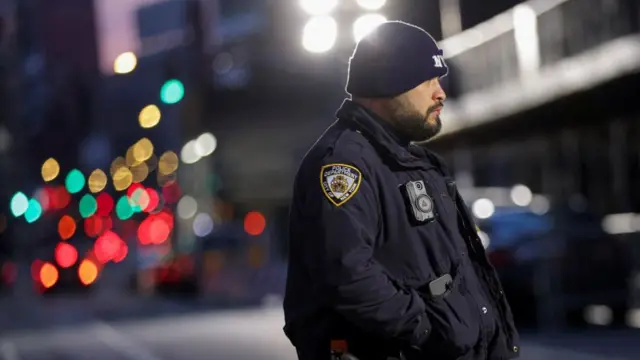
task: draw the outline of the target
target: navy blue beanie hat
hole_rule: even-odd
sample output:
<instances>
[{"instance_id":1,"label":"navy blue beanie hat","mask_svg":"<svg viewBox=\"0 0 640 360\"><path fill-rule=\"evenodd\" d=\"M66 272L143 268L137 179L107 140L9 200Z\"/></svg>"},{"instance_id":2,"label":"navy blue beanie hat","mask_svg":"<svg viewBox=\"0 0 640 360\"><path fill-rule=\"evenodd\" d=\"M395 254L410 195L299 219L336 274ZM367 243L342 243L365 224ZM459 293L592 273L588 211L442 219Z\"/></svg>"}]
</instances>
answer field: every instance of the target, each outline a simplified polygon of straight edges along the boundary
<instances>
[{"instance_id":1,"label":"navy blue beanie hat","mask_svg":"<svg viewBox=\"0 0 640 360\"><path fill-rule=\"evenodd\" d=\"M410 90L424 82L433 78L447 76L448 69L442 57L443 53L432 36L419 27L400 21L389 21L380 25L360 40L357 44L349 62L349 73L346 87L346 91L353 96L375 98L394 97Z\"/></svg>"}]
</instances>

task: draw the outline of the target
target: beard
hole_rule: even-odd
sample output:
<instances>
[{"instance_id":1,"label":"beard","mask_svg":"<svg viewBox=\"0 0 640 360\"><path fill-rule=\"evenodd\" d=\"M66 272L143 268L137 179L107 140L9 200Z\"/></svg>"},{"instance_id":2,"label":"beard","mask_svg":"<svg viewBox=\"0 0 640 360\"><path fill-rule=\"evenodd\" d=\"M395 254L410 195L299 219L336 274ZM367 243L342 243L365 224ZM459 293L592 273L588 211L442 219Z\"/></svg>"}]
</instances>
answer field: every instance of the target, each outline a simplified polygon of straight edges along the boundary
<instances>
[{"instance_id":1,"label":"beard","mask_svg":"<svg viewBox=\"0 0 640 360\"><path fill-rule=\"evenodd\" d=\"M402 99L396 99L391 110L394 126L401 135L408 140L414 142L422 142L430 139L437 135L441 130L442 124L439 116L433 114L443 104L437 103L427 109L425 113L420 112L410 103Z\"/></svg>"}]
</instances>

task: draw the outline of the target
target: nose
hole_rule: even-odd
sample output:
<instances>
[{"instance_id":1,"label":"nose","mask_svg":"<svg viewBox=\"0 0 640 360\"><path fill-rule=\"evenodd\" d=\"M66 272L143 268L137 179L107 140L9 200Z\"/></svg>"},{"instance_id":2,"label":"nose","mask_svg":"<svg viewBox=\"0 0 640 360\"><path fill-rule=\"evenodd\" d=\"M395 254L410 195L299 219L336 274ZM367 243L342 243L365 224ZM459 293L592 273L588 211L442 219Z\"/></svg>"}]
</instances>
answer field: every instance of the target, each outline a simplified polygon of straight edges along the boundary
<instances>
[{"instance_id":1,"label":"nose","mask_svg":"<svg viewBox=\"0 0 640 360\"><path fill-rule=\"evenodd\" d=\"M436 90L433 95L433 100L441 103L445 101L447 97L445 92L440 85L439 83L438 86Z\"/></svg>"}]
</instances>

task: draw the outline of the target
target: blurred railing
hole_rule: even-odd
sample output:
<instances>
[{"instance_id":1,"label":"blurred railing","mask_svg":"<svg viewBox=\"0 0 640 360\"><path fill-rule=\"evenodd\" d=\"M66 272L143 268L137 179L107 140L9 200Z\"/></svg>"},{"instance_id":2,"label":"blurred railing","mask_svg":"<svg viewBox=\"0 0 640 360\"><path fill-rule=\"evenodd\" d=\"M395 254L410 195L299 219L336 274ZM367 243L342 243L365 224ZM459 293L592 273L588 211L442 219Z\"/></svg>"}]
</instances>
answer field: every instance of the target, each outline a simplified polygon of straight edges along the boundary
<instances>
[{"instance_id":1,"label":"blurred railing","mask_svg":"<svg viewBox=\"0 0 640 360\"><path fill-rule=\"evenodd\" d=\"M444 40L440 44L448 61L458 74L457 80L460 93L466 93L497 85L524 76L535 74L538 68L547 66L567 57L573 56L607 42L639 31L640 12L637 0L530 0L487 21Z\"/></svg>"}]
</instances>

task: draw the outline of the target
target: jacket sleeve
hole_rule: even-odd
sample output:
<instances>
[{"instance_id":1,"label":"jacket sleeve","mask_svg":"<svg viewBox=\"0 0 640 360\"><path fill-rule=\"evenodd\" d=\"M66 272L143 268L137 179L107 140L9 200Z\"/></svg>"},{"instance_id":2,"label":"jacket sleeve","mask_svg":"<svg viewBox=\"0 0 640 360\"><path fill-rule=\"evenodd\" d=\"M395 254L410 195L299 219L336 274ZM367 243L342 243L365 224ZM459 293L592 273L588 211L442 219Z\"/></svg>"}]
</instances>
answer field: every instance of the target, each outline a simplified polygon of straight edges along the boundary
<instances>
[{"instance_id":1,"label":"jacket sleeve","mask_svg":"<svg viewBox=\"0 0 640 360\"><path fill-rule=\"evenodd\" d=\"M378 201L370 178L353 162L325 162L316 168L315 177L308 176L309 183L305 184L305 205L300 209L308 214L302 229L303 237L308 240L303 260L309 266L310 274L314 281L323 285L335 310L359 328L385 338L399 340L407 345L417 347L425 341L429 333L430 325L425 313L425 303L414 290L401 288L387 275L382 265L373 258L374 240L383 220L380 216ZM339 166L351 176L360 176L355 182L346 184L351 187L346 196L332 193L332 181L334 189L341 190L335 179L335 168L331 176L332 164Z\"/></svg>"}]
</instances>

